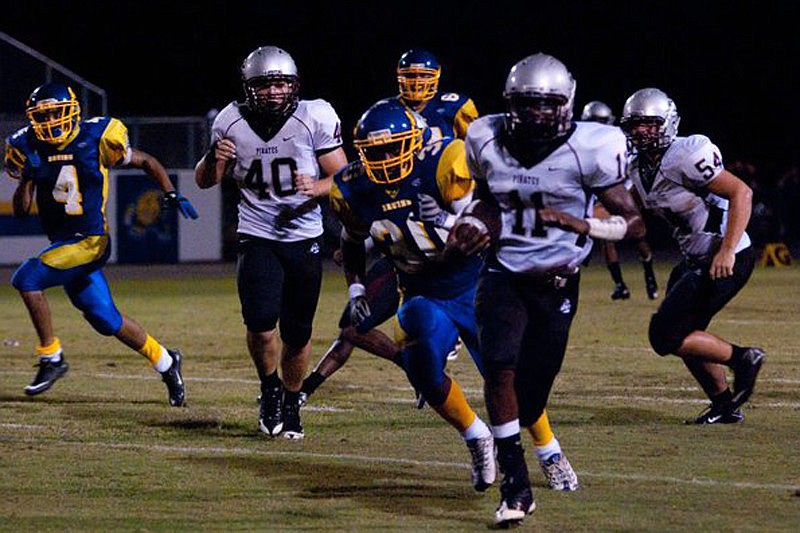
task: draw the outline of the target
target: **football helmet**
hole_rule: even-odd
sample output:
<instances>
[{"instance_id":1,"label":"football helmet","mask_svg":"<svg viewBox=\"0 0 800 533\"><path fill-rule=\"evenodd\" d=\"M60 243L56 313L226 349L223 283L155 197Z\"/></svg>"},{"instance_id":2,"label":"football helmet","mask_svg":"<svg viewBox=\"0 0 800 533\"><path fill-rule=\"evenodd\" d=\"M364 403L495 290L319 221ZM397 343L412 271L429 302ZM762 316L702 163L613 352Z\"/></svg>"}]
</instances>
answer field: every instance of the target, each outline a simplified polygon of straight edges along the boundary
<instances>
[{"instance_id":1,"label":"football helmet","mask_svg":"<svg viewBox=\"0 0 800 533\"><path fill-rule=\"evenodd\" d=\"M426 102L433 98L438 89L438 84L441 73L441 66L433 54L423 49L411 49L403 54L398 61L397 70L397 78L399 86L400 96L404 101L416 103Z\"/></svg>"},{"instance_id":2,"label":"football helmet","mask_svg":"<svg viewBox=\"0 0 800 533\"><path fill-rule=\"evenodd\" d=\"M42 141L57 145L63 142L77 129L81 113L80 105L73 90L69 86L59 83L49 83L37 87L31 94L26 103L26 115L37 138Z\"/></svg>"},{"instance_id":3,"label":"football helmet","mask_svg":"<svg viewBox=\"0 0 800 533\"><path fill-rule=\"evenodd\" d=\"M276 119L290 114L297 106L299 87L299 79L297 67L292 57L283 49L273 46L263 46L256 49L247 56L241 65L241 76L246 99L246 103L250 111L269 119Z\"/></svg>"},{"instance_id":4,"label":"football helmet","mask_svg":"<svg viewBox=\"0 0 800 533\"><path fill-rule=\"evenodd\" d=\"M584 105L581 116L581 120L597 122L610 125L613 125L616 118L613 114L611 108L603 102L599 101L592 101Z\"/></svg>"},{"instance_id":5,"label":"football helmet","mask_svg":"<svg viewBox=\"0 0 800 533\"><path fill-rule=\"evenodd\" d=\"M519 142L531 142L546 141L564 134L571 128L576 83L571 74L562 62L547 54L537 53L517 62L511 69L507 78L503 95L507 102L506 126L511 136Z\"/></svg>"},{"instance_id":6,"label":"football helmet","mask_svg":"<svg viewBox=\"0 0 800 533\"><path fill-rule=\"evenodd\" d=\"M423 129L417 114L410 111L397 100L381 100L374 104L360 117L354 132L354 145L365 168L368 178L375 183L388 184L397 182L408 176L413 169L414 159L422 144Z\"/></svg>"},{"instance_id":7,"label":"football helmet","mask_svg":"<svg viewBox=\"0 0 800 533\"><path fill-rule=\"evenodd\" d=\"M646 88L637 91L627 99L624 105L620 125L627 138L629 147L641 151L649 151L663 149L669 146L676 137L680 120L675 104L664 92L656 88Z\"/></svg>"}]
</instances>

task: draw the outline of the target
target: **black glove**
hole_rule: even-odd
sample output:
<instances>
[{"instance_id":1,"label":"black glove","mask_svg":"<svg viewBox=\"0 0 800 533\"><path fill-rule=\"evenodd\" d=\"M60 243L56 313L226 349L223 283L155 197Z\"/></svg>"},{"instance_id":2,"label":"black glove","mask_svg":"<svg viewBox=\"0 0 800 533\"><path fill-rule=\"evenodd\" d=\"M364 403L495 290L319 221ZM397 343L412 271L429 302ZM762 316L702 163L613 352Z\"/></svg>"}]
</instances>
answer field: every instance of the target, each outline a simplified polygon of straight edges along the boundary
<instances>
[{"instance_id":1,"label":"black glove","mask_svg":"<svg viewBox=\"0 0 800 533\"><path fill-rule=\"evenodd\" d=\"M164 207L178 209L182 216L185 218L198 219L198 213L188 199L173 190L165 193L163 197L163 203Z\"/></svg>"}]
</instances>

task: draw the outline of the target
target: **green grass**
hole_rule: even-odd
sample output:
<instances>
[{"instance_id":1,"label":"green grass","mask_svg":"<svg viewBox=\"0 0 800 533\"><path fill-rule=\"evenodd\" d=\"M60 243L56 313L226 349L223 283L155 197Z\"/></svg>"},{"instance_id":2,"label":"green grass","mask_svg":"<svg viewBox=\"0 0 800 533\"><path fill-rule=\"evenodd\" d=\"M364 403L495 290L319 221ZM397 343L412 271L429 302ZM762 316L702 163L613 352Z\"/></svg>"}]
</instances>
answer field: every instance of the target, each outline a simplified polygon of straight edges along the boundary
<instances>
[{"instance_id":1,"label":"green grass","mask_svg":"<svg viewBox=\"0 0 800 533\"><path fill-rule=\"evenodd\" d=\"M346 366L322 387L304 412L305 441L266 440L256 430L258 384L245 346L232 265L188 266L181 269L109 267L107 271L118 306L165 344L182 348L188 397L186 409L168 408L165 387L146 361L113 339L96 335L58 289L48 292L71 371L48 393L29 399L21 390L33 375L35 337L22 303L7 282L10 271L3 269L0 290L0 338L19 341L0 345L0 531L482 531L488 529L499 498L496 486L479 495L470 488L468 454L457 434L428 409L414 410L414 395L403 374L389 363L357 351ZM800 424L800 342L797 335L800 306L800 269L757 269L747 288L713 321L710 330L734 342L764 346L768 358L741 426L691 427L681 421L702 411L706 400L678 359L653 355L646 338L648 318L657 304L646 299L639 266L631 262L624 271L634 296L625 302L610 301L611 282L603 265L587 268L566 361L551 396L549 411L554 428L584 486L580 492L567 494L548 491L525 439L538 506L521 530L607 532L795 532L800 530L800 462L796 457ZM342 276L331 269L326 275L313 338L315 362L331 342L345 296ZM481 415L485 417L480 378L464 352L449 368ZM663 286L670 265L658 265L659 280Z\"/></svg>"}]
</instances>

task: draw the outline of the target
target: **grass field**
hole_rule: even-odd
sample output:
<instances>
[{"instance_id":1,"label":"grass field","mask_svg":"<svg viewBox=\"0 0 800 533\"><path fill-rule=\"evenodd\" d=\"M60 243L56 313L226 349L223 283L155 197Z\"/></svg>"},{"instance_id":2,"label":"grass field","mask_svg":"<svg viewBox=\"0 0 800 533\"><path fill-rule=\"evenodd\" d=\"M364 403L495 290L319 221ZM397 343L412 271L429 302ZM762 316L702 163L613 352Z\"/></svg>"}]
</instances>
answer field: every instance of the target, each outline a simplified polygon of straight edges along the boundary
<instances>
[{"instance_id":1,"label":"grass field","mask_svg":"<svg viewBox=\"0 0 800 533\"><path fill-rule=\"evenodd\" d=\"M269 440L256 432L258 384L245 348L232 264L175 268L108 267L107 271L118 306L166 345L184 350L187 408L169 408L163 383L143 359L114 340L96 335L57 289L48 293L71 372L49 392L31 399L21 391L33 375L35 337L22 303L9 285L7 268L0 286L0 339L0 531L486 531L499 499L497 486L480 495L471 490L468 452L458 436L429 409L415 410L413 392L402 374L390 364L359 352L313 396L303 415L306 437L304 441ZM707 402L678 359L653 355L646 338L648 318L657 304L646 299L639 266L633 262L624 268L633 296L625 302L610 301L611 282L602 264L585 269L580 305L565 363L551 397L549 412L554 428L584 487L574 494L548 491L525 438L538 508L520 529L545 532L800 532L800 361L800 269L758 269L747 288L712 322L711 330L735 342L764 346L768 357L742 425L687 427L681 421L700 412ZM312 342L315 362L332 340L344 297L342 277L332 269L326 275ZM480 378L464 352L448 369L460 380L474 406L484 415ZM664 285L669 265L658 265L659 282Z\"/></svg>"}]
</instances>

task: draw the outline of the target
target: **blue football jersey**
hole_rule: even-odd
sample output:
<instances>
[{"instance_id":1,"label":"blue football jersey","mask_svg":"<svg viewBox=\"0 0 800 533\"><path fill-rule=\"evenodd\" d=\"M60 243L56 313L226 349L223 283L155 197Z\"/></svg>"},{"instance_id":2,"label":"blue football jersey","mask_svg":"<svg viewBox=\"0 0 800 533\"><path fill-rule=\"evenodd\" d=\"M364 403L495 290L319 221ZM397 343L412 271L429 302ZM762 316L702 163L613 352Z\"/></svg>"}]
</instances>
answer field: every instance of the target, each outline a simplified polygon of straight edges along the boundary
<instances>
[{"instance_id":1,"label":"blue football jersey","mask_svg":"<svg viewBox=\"0 0 800 533\"><path fill-rule=\"evenodd\" d=\"M412 173L402 181L389 185L377 184L368 178L360 161L353 162L335 174L331 194L331 207L352 235L371 236L379 250L392 260L396 267L401 288L406 296L421 295L435 298L448 299L464 292L474 286L483 260L476 256L457 262L445 262L442 255L449 231L436 225L432 222L419 220L419 194L426 194L434 198L445 210L454 201L470 193L474 184L468 174L463 141L449 137L426 145L417 156Z\"/></svg>"},{"instance_id":2,"label":"blue football jersey","mask_svg":"<svg viewBox=\"0 0 800 533\"><path fill-rule=\"evenodd\" d=\"M42 226L51 241L68 239L75 236L106 235L108 230L105 209L108 190L108 172L111 167L130 158L130 148L126 127L119 120L108 117L96 117L81 123L76 135L64 144L59 146L39 141L30 127L21 128L7 139L5 162L10 175L15 178L34 180L37 206Z\"/></svg>"},{"instance_id":3,"label":"blue football jersey","mask_svg":"<svg viewBox=\"0 0 800 533\"><path fill-rule=\"evenodd\" d=\"M428 127L431 131L433 140L444 137L449 137L465 139L468 125L478 117L478 112L472 100L466 96L450 92L437 92L431 100L427 102L423 108L415 111L425 118ZM403 102L398 96L393 99Z\"/></svg>"}]
</instances>

